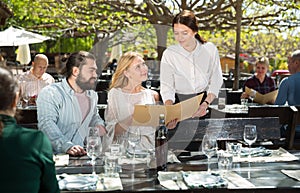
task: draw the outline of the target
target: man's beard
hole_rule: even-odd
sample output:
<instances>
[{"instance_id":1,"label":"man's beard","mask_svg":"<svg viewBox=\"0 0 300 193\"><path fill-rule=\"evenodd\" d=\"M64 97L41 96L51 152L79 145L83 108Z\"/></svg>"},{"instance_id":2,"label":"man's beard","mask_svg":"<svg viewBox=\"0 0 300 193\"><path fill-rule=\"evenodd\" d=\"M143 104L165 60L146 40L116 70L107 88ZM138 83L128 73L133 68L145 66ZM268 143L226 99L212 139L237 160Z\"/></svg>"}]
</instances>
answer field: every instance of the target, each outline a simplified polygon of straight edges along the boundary
<instances>
[{"instance_id":1,"label":"man's beard","mask_svg":"<svg viewBox=\"0 0 300 193\"><path fill-rule=\"evenodd\" d=\"M95 90L97 82L96 80L95 83L91 83L92 80L95 80L95 78L91 78L87 81L84 80L81 74L81 72L76 79L76 83L83 91L90 90Z\"/></svg>"}]
</instances>

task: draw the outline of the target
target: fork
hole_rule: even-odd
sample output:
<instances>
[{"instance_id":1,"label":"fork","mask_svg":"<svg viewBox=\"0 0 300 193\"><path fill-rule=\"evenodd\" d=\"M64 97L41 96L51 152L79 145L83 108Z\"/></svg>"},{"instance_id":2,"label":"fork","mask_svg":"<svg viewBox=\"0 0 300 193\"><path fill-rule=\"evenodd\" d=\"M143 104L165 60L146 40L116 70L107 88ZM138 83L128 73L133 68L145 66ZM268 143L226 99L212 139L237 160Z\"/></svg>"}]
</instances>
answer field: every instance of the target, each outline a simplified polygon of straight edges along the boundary
<instances>
[{"instance_id":1,"label":"fork","mask_svg":"<svg viewBox=\"0 0 300 193\"><path fill-rule=\"evenodd\" d=\"M100 181L103 187L103 190L107 190L107 188L104 182L104 178L102 176L100 180Z\"/></svg>"},{"instance_id":2,"label":"fork","mask_svg":"<svg viewBox=\"0 0 300 193\"><path fill-rule=\"evenodd\" d=\"M181 186L178 184L178 180L177 175L176 175L172 177L172 179L175 183L176 185L179 189L180 190L181 190Z\"/></svg>"}]
</instances>

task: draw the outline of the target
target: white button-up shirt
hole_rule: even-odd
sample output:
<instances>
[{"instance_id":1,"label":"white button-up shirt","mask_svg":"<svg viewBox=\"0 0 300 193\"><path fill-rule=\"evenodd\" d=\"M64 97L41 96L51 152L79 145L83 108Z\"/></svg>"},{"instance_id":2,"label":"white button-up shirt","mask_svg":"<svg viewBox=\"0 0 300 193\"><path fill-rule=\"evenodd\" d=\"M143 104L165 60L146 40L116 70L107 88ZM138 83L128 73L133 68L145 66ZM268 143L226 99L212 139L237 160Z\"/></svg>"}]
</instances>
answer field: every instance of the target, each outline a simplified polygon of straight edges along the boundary
<instances>
[{"instance_id":1,"label":"white button-up shirt","mask_svg":"<svg viewBox=\"0 0 300 193\"><path fill-rule=\"evenodd\" d=\"M209 42L202 44L197 41L197 45L194 51L189 52L179 45L180 44L171 46L165 50L163 54L162 59L160 66L160 93L164 102L167 100L175 101L175 93L182 94L194 94L206 91L215 95L218 96L219 90L223 83L222 72L220 62L219 54L217 49L215 45Z\"/></svg>"}]
</instances>

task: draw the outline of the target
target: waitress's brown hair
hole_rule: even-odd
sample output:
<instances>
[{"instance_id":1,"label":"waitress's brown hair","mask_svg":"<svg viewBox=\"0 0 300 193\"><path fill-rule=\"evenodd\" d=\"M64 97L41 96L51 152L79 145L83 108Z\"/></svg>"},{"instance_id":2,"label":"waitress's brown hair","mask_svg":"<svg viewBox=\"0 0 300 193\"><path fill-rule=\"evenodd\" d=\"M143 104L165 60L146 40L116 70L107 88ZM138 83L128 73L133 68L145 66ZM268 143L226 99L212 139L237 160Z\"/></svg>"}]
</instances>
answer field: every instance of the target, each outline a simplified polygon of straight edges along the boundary
<instances>
[{"instance_id":1,"label":"waitress's brown hair","mask_svg":"<svg viewBox=\"0 0 300 193\"><path fill-rule=\"evenodd\" d=\"M174 28L174 24L182 24L188 27L194 32L196 32L195 37L195 38L203 44L207 42L206 40L201 37L198 33L198 23L195 15L192 11L188 10L183 10L183 11L177 14L174 18L172 24L173 30Z\"/></svg>"}]
</instances>

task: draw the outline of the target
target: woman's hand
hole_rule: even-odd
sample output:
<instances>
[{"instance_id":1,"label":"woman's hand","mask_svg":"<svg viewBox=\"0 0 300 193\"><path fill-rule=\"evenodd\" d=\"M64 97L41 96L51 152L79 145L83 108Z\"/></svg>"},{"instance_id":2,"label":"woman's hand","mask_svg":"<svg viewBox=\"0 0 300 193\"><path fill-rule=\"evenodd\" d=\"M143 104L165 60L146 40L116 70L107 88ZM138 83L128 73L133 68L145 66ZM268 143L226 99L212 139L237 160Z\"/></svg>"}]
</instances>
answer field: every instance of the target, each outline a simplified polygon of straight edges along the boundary
<instances>
[{"instance_id":1,"label":"woman's hand","mask_svg":"<svg viewBox=\"0 0 300 193\"><path fill-rule=\"evenodd\" d=\"M169 121L166 126L168 129L174 129L179 121L178 121L177 117L176 119Z\"/></svg>"},{"instance_id":2,"label":"woman's hand","mask_svg":"<svg viewBox=\"0 0 300 193\"><path fill-rule=\"evenodd\" d=\"M248 94L245 92L244 91L241 95L241 99L242 98L248 99L249 98L249 94Z\"/></svg>"},{"instance_id":3,"label":"woman's hand","mask_svg":"<svg viewBox=\"0 0 300 193\"><path fill-rule=\"evenodd\" d=\"M192 115L192 118L205 116L207 113L208 104L205 102L203 102L203 103L199 105L199 107L196 112Z\"/></svg>"}]
</instances>

